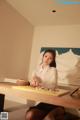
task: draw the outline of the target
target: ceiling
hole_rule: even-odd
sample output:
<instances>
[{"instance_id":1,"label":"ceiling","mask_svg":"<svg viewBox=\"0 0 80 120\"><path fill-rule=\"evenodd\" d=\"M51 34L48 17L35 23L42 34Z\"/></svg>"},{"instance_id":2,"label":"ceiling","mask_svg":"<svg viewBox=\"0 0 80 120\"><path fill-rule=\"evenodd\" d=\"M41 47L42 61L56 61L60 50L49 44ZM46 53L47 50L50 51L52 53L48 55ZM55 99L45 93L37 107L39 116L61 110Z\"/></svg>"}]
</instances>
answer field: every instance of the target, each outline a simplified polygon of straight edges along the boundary
<instances>
[{"instance_id":1,"label":"ceiling","mask_svg":"<svg viewBox=\"0 0 80 120\"><path fill-rule=\"evenodd\" d=\"M9 4L10 4L21 14L33 25L35 26L39 26L54 25L67 25L80 24L80 0L6 0ZM70 5L69 2L67 3L69 4L65 4L61 3L61 1L72 1L72 2ZM72 4L73 2L74 1L74 2L77 1L76 4ZM52 12L52 10L56 10L56 12Z\"/></svg>"}]
</instances>

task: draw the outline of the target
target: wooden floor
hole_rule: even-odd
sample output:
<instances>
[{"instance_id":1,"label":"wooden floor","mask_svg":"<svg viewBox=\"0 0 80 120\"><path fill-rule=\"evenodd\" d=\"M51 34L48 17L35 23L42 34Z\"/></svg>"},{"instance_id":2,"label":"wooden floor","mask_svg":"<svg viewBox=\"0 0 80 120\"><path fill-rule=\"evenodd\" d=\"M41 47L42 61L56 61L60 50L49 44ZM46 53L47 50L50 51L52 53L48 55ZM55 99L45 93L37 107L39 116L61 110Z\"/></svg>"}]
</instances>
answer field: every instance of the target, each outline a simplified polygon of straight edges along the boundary
<instances>
[{"instance_id":1,"label":"wooden floor","mask_svg":"<svg viewBox=\"0 0 80 120\"><path fill-rule=\"evenodd\" d=\"M5 100L4 108L4 112L8 112L8 120L25 120L25 118L26 110L30 107L28 105L22 104L20 103L7 100Z\"/></svg>"},{"instance_id":2,"label":"wooden floor","mask_svg":"<svg viewBox=\"0 0 80 120\"><path fill-rule=\"evenodd\" d=\"M13 111L26 107L27 105L16 102L11 101L9 100L5 100L4 105L4 111L12 112Z\"/></svg>"},{"instance_id":3,"label":"wooden floor","mask_svg":"<svg viewBox=\"0 0 80 120\"><path fill-rule=\"evenodd\" d=\"M25 116L26 112L30 105L27 105L15 102L7 100L5 102L4 111L8 112L8 114L9 120L25 120ZM65 116L64 120L80 120L80 118L78 118L78 117L67 112L66 114L65 112Z\"/></svg>"}]
</instances>

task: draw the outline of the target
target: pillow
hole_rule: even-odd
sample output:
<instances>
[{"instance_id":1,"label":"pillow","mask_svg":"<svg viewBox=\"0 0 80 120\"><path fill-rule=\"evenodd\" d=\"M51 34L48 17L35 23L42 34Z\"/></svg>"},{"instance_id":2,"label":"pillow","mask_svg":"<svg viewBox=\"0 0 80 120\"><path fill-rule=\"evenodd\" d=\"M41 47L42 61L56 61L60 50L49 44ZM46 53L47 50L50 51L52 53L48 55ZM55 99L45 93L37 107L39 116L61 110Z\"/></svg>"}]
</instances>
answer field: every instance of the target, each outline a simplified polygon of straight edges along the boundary
<instances>
[{"instance_id":1,"label":"pillow","mask_svg":"<svg viewBox=\"0 0 80 120\"><path fill-rule=\"evenodd\" d=\"M79 67L75 66L69 73L66 78L68 80L69 84L78 85L80 85L80 65Z\"/></svg>"},{"instance_id":2,"label":"pillow","mask_svg":"<svg viewBox=\"0 0 80 120\"><path fill-rule=\"evenodd\" d=\"M63 71L67 70L67 71L74 67L77 63L78 63L79 59L77 56L77 55L74 54L71 50L71 48L69 51L63 54L59 55L56 56L56 62L58 71L59 70L63 70L61 71L65 70Z\"/></svg>"},{"instance_id":3,"label":"pillow","mask_svg":"<svg viewBox=\"0 0 80 120\"><path fill-rule=\"evenodd\" d=\"M62 72L58 72L58 83L60 84L73 85L80 85L80 67L74 67L71 71L67 72L68 71Z\"/></svg>"},{"instance_id":4,"label":"pillow","mask_svg":"<svg viewBox=\"0 0 80 120\"><path fill-rule=\"evenodd\" d=\"M59 55L56 56L56 60L58 75L58 83L71 84L75 84L77 82L77 85L79 83L80 84L79 80L78 79L80 78L80 73L79 75L80 71L80 56L74 54L71 50L71 48L69 51L63 54ZM78 80L78 82L76 81Z\"/></svg>"}]
</instances>

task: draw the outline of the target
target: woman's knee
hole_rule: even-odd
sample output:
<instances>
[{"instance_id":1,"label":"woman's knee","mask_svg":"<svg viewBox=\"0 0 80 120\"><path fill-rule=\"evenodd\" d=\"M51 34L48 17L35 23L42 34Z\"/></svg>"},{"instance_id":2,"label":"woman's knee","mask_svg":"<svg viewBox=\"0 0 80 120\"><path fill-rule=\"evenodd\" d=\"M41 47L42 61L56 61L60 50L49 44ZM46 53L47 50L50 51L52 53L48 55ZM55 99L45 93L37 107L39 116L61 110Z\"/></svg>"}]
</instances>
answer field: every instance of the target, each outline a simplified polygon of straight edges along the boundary
<instances>
[{"instance_id":1,"label":"woman's knee","mask_svg":"<svg viewBox=\"0 0 80 120\"><path fill-rule=\"evenodd\" d=\"M31 111L27 111L25 116L26 120L31 120L33 117L33 113L34 115L33 111L29 110Z\"/></svg>"},{"instance_id":2,"label":"woman's knee","mask_svg":"<svg viewBox=\"0 0 80 120\"><path fill-rule=\"evenodd\" d=\"M28 110L26 113L26 117L25 115L26 119L27 120L40 120L44 117L44 113L39 110L34 108L35 109Z\"/></svg>"},{"instance_id":3,"label":"woman's knee","mask_svg":"<svg viewBox=\"0 0 80 120\"><path fill-rule=\"evenodd\" d=\"M64 108L60 107L59 107L55 109L54 109L47 114L44 120L64 120L59 118L64 118Z\"/></svg>"}]
</instances>

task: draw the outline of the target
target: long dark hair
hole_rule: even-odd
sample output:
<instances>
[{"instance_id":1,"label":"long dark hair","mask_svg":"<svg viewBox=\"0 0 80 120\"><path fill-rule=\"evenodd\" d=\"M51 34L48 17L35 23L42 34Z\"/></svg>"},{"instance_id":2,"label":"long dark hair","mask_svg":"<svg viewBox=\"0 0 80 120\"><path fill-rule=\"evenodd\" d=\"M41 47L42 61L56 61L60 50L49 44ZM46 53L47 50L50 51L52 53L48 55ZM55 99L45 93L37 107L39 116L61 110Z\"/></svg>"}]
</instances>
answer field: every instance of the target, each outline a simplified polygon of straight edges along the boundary
<instances>
[{"instance_id":1,"label":"long dark hair","mask_svg":"<svg viewBox=\"0 0 80 120\"><path fill-rule=\"evenodd\" d=\"M54 59L53 60L50 64L49 66L52 67L56 67L56 61L55 60L56 54L55 50L50 49L47 49L46 51L45 49L45 53L44 51L43 58L44 56L47 52L51 53Z\"/></svg>"}]
</instances>

